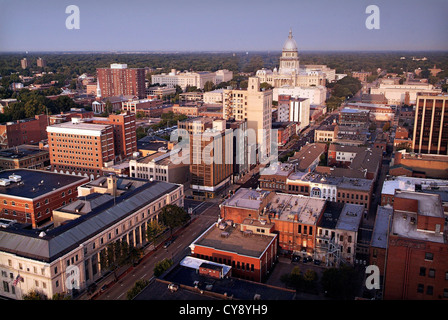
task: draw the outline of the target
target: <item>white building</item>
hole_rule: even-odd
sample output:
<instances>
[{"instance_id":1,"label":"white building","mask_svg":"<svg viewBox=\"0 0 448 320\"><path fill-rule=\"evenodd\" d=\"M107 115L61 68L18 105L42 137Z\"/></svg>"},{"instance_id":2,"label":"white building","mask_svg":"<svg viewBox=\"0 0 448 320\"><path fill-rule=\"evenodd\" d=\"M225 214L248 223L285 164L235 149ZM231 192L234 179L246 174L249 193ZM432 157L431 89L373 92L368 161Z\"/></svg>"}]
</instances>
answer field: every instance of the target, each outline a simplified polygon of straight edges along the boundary
<instances>
[{"instance_id":1,"label":"white building","mask_svg":"<svg viewBox=\"0 0 448 320\"><path fill-rule=\"evenodd\" d=\"M421 92L426 94L435 93L440 93L443 91L440 89L436 89L432 84L426 83L398 84L394 84L380 83L379 87L374 87L370 89L370 94L380 94L384 95L387 100L389 104L403 104L401 103L415 104L417 99L417 93Z\"/></svg>"},{"instance_id":2,"label":"white building","mask_svg":"<svg viewBox=\"0 0 448 320\"><path fill-rule=\"evenodd\" d=\"M206 92L203 95L203 100L204 104L222 104L223 100L223 95L224 89L217 89L212 91Z\"/></svg>"},{"instance_id":3,"label":"white building","mask_svg":"<svg viewBox=\"0 0 448 320\"><path fill-rule=\"evenodd\" d=\"M181 87L184 92L187 86L194 87L201 89L203 89L206 82L211 81L215 86L216 82L216 75L215 73L203 71L199 72L180 72L173 69L168 75L164 73L151 76L151 84L159 83L160 85L164 84L175 87L177 85Z\"/></svg>"},{"instance_id":4,"label":"white building","mask_svg":"<svg viewBox=\"0 0 448 320\"><path fill-rule=\"evenodd\" d=\"M305 98L292 98L290 101L289 117L289 121L298 123L298 127L297 130L298 132L306 127L310 124L310 103L309 99Z\"/></svg>"},{"instance_id":5,"label":"white building","mask_svg":"<svg viewBox=\"0 0 448 320\"><path fill-rule=\"evenodd\" d=\"M293 97L307 98L310 102L310 105L322 105L325 103L327 94L327 88L324 86L305 87L283 86L284 87L273 88L273 100L278 102L278 95L289 95Z\"/></svg>"},{"instance_id":6,"label":"white building","mask_svg":"<svg viewBox=\"0 0 448 320\"><path fill-rule=\"evenodd\" d=\"M226 82L232 80L233 76L233 72L226 69L222 69L224 70L219 70L215 72L216 78L216 84L218 84L222 82Z\"/></svg>"}]
</instances>

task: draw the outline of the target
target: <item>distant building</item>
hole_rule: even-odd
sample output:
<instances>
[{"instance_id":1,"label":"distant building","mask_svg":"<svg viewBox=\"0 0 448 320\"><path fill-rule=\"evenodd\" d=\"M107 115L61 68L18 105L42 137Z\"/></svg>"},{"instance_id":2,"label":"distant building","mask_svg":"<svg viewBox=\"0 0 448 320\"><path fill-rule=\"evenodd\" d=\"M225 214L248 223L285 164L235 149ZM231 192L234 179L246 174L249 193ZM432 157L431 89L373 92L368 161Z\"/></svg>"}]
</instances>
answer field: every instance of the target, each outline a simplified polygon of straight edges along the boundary
<instances>
[{"instance_id":1,"label":"distant building","mask_svg":"<svg viewBox=\"0 0 448 320\"><path fill-rule=\"evenodd\" d=\"M30 67L31 64L27 58L23 58L22 60L21 58L21 65L22 69L28 69L26 68Z\"/></svg>"},{"instance_id":2,"label":"distant building","mask_svg":"<svg viewBox=\"0 0 448 320\"><path fill-rule=\"evenodd\" d=\"M171 183L186 183L189 179L189 163L173 163L170 158L171 156L170 152L160 153L162 152L158 152L136 160L132 159L129 163L130 167L130 176L137 178L150 180L163 181Z\"/></svg>"},{"instance_id":3,"label":"distant building","mask_svg":"<svg viewBox=\"0 0 448 320\"><path fill-rule=\"evenodd\" d=\"M331 69L324 65L307 65L303 67L300 66L299 61L298 49L297 44L292 35L292 30L290 30L288 38L284 43L278 69L274 67L274 70L261 69L256 72L256 77L259 77L261 83L265 82L277 88L284 86L302 87L321 86L325 86L327 80L330 82L335 79L335 70Z\"/></svg>"},{"instance_id":4,"label":"distant building","mask_svg":"<svg viewBox=\"0 0 448 320\"><path fill-rule=\"evenodd\" d=\"M169 74L165 74L165 73L153 75L151 77L151 83L163 85L164 84L175 87L177 85L181 87L184 92L187 87L196 87L199 89L203 89L206 82L210 81L214 84L216 84L216 74L211 72L202 71L196 72L179 72L174 69L173 68Z\"/></svg>"},{"instance_id":5,"label":"distant building","mask_svg":"<svg viewBox=\"0 0 448 320\"><path fill-rule=\"evenodd\" d=\"M448 94L439 94L435 95L423 94L418 94L415 109L415 118L413 130L412 148L414 152L418 153L448 155Z\"/></svg>"},{"instance_id":6,"label":"distant building","mask_svg":"<svg viewBox=\"0 0 448 320\"><path fill-rule=\"evenodd\" d=\"M367 78L372 75L372 72L365 72L361 71L359 72L352 72L352 77L357 79L361 81L362 82L367 82Z\"/></svg>"},{"instance_id":7,"label":"distant building","mask_svg":"<svg viewBox=\"0 0 448 320\"><path fill-rule=\"evenodd\" d=\"M97 68L97 79L101 97L108 97L124 95L129 95L136 96L140 99L146 98L145 85L145 68L127 68L127 64L111 64L110 68Z\"/></svg>"},{"instance_id":8,"label":"distant building","mask_svg":"<svg viewBox=\"0 0 448 320\"><path fill-rule=\"evenodd\" d=\"M23 168L34 169L42 169L50 165L50 161L49 152L47 149L40 149L38 146L22 145L9 149L4 149L0 150L0 170L15 169Z\"/></svg>"},{"instance_id":9,"label":"distant building","mask_svg":"<svg viewBox=\"0 0 448 320\"><path fill-rule=\"evenodd\" d=\"M224 70L219 70L215 72L216 78L216 84L220 84L222 82L227 82L233 79L233 72L226 69L222 69Z\"/></svg>"},{"instance_id":10,"label":"distant building","mask_svg":"<svg viewBox=\"0 0 448 320\"><path fill-rule=\"evenodd\" d=\"M310 102L310 106L318 105L322 105L326 102L327 90L325 86L300 87L298 86L283 86L277 88L277 87L273 89L273 101L279 101L280 105L280 95L288 95L292 97L307 98Z\"/></svg>"},{"instance_id":11,"label":"distant building","mask_svg":"<svg viewBox=\"0 0 448 320\"><path fill-rule=\"evenodd\" d=\"M6 123L0 124L0 149L5 149L25 144L34 144L38 143L43 140L47 139L46 126L47 128L47 116L43 114L41 115L37 115L33 118L26 119L8 122Z\"/></svg>"},{"instance_id":12,"label":"distant building","mask_svg":"<svg viewBox=\"0 0 448 320\"><path fill-rule=\"evenodd\" d=\"M373 87L369 90L371 94L380 94L384 95L387 100L389 104L415 104L417 100L417 93L420 92L427 94L432 93L441 93L441 89L435 89L433 85L426 83L415 82L417 83L393 84L380 83L378 87Z\"/></svg>"},{"instance_id":13,"label":"distant building","mask_svg":"<svg viewBox=\"0 0 448 320\"><path fill-rule=\"evenodd\" d=\"M37 66L41 68L45 68L47 66L46 61L42 58L39 57L37 60Z\"/></svg>"}]
</instances>

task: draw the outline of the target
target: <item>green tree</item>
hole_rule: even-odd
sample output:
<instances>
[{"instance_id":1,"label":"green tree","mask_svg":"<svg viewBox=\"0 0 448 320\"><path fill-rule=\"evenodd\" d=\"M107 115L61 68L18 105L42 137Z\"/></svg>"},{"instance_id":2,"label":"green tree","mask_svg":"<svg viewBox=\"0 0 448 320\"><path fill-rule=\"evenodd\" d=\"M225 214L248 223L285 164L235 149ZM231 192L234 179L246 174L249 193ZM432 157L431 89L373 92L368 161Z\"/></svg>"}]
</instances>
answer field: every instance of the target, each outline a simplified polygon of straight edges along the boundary
<instances>
[{"instance_id":1,"label":"green tree","mask_svg":"<svg viewBox=\"0 0 448 320\"><path fill-rule=\"evenodd\" d=\"M151 242L155 244L155 239L156 241L157 236L165 230L165 227L160 223L156 220L154 220L149 223L148 224L146 232L146 236L147 240L151 243Z\"/></svg>"},{"instance_id":2,"label":"green tree","mask_svg":"<svg viewBox=\"0 0 448 320\"><path fill-rule=\"evenodd\" d=\"M34 289L30 291L26 294L22 296L23 300L48 300L48 298L44 293L37 290L38 289Z\"/></svg>"},{"instance_id":3,"label":"green tree","mask_svg":"<svg viewBox=\"0 0 448 320\"><path fill-rule=\"evenodd\" d=\"M215 86L213 82L211 81L206 81L206 83L204 85L204 92L206 92L211 91L215 89Z\"/></svg>"},{"instance_id":4,"label":"green tree","mask_svg":"<svg viewBox=\"0 0 448 320\"><path fill-rule=\"evenodd\" d=\"M164 260L157 262L154 268L154 276L157 277L161 276L161 275L173 265L173 260L169 259L164 259Z\"/></svg>"},{"instance_id":5,"label":"green tree","mask_svg":"<svg viewBox=\"0 0 448 320\"><path fill-rule=\"evenodd\" d=\"M169 227L171 235L172 235L172 233L173 229L186 223L190 218L190 217L186 211L182 208L176 205L170 204L169 204L164 207L163 207L161 212L159 216L159 218L165 226Z\"/></svg>"},{"instance_id":6,"label":"green tree","mask_svg":"<svg viewBox=\"0 0 448 320\"><path fill-rule=\"evenodd\" d=\"M126 294L126 296L127 300L131 300L135 298L149 283L149 280L143 279L136 281L134 285Z\"/></svg>"},{"instance_id":7,"label":"green tree","mask_svg":"<svg viewBox=\"0 0 448 320\"><path fill-rule=\"evenodd\" d=\"M104 269L113 271L116 281L118 278L116 271L121 267L125 265L129 262L129 258L130 248L127 242L123 241L115 241L117 242L112 242L107 245L107 247L100 251L100 264Z\"/></svg>"}]
</instances>

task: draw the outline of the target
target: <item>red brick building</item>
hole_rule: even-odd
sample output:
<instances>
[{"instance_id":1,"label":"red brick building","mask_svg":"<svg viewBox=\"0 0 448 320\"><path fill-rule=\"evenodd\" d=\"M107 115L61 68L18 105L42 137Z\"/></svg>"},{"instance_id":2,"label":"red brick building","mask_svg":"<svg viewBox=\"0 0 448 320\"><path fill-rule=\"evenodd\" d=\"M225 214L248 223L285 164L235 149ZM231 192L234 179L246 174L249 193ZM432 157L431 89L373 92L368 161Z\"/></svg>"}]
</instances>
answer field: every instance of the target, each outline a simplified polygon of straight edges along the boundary
<instances>
[{"instance_id":1,"label":"red brick building","mask_svg":"<svg viewBox=\"0 0 448 320\"><path fill-rule=\"evenodd\" d=\"M42 140L47 139L47 134L46 130L47 122L47 116L42 114L43 115L37 115L33 118L8 122L6 123L0 124L0 149L5 149L25 144L35 144Z\"/></svg>"},{"instance_id":2,"label":"red brick building","mask_svg":"<svg viewBox=\"0 0 448 320\"><path fill-rule=\"evenodd\" d=\"M6 186L0 186L0 217L17 221L23 223L31 223L34 228L44 223L52 220L52 211L75 200L78 195L77 187L89 181L89 179L85 177L54 173L46 171L22 169L0 171L0 179L8 179L12 175L21 177L18 182L12 181Z\"/></svg>"},{"instance_id":3,"label":"red brick building","mask_svg":"<svg viewBox=\"0 0 448 320\"><path fill-rule=\"evenodd\" d=\"M113 163L116 153L114 143L114 127L109 124L96 124L75 121L71 122L66 122L47 127L50 159L52 170L63 173L72 173L79 174L93 178L102 175L102 168L108 163Z\"/></svg>"},{"instance_id":4,"label":"red brick building","mask_svg":"<svg viewBox=\"0 0 448 320\"><path fill-rule=\"evenodd\" d=\"M193 257L231 266L232 268L232 276L253 281L262 282L273 267L276 260L278 243L277 244L278 235L271 232L272 228L272 224L263 224L256 220L248 219L242 225L237 225L232 222L226 222L214 224L203 234L190 245L191 253Z\"/></svg>"},{"instance_id":5,"label":"red brick building","mask_svg":"<svg viewBox=\"0 0 448 320\"><path fill-rule=\"evenodd\" d=\"M145 85L145 68L130 68L128 69L126 64L112 64L110 68L97 68L97 79L101 93L101 97L107 97L125 95L134 95L141 99L146 98Z\"/></svg>"},{"instance_id":6,"label":"red brick building","mask_svg":"<svg viewBox=\"0 0 448 320\"><path fill-rule=\"evenodd\" d=\"M384 290L384 299L423 300L435 300L448 299L448 246L445 219L441 201L439 195L414 192L397 191L395 195L388 245Z\"/></svg>"},{"instance_id":7,"label":"red brick building","mask_svg":"<svg viewBox=\"0 0 448 320\"><path fill-rule=\"evenodd\" d=\"M96 117L92 119L91 123L95 124L99 124L112 125L114 134L115 154L124 158L131 156L133 153L137 151L136 126L135 121L135 114L128 112L118 114L112 114L107 118Z\"/></svg>"}]
</instances>

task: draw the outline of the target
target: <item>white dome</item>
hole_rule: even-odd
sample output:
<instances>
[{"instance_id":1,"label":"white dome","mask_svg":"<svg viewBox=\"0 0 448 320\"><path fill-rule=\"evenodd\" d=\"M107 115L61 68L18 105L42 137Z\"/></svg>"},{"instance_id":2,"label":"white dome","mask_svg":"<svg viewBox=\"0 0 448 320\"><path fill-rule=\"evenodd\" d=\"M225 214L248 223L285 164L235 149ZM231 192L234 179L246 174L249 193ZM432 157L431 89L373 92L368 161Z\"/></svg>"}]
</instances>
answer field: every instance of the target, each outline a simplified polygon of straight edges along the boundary
<instances>
[{"instance_id":1,"label":"white dome","mask_svg":"<svg viewBox=\"0 0 448 320\"><path fill-rule=\"evenodd\" d=\"M288 38L285 42L283 46L283 51L298 51L298 48L295 40L293 39L292 34L292 29L291 31L290 29Z\"/></svg>"}]
</instances>

